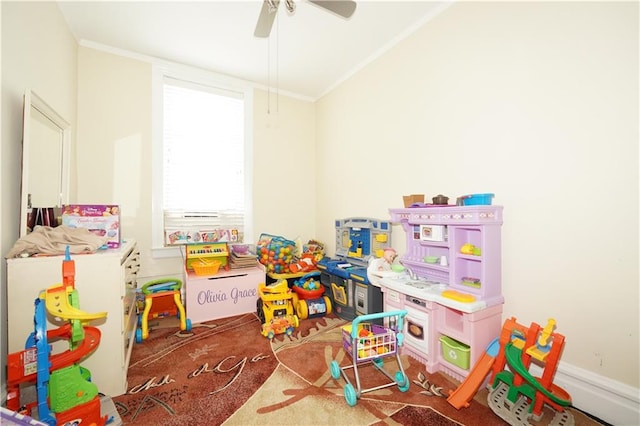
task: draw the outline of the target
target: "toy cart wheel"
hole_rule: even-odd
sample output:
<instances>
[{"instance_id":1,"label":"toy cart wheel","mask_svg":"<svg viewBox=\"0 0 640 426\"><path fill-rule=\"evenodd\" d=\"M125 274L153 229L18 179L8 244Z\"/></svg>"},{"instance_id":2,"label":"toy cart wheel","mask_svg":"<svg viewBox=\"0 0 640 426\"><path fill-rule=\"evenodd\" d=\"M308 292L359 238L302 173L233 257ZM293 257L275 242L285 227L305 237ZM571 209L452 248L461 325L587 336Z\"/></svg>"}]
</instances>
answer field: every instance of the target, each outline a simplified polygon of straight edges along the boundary
<instances>
[{"instance_id":1,"label":"toy cart wheel","mask_svg":"<svg viewBox=\"0 0 640 426\"><path fill-rule=\"evenodd\" d=\"M288 327L286 330L286 334L287 336L291 336L293 334L294 328L292 327Z\"/></svg>"},{"instance_id":2,"label":"toy cart wheel","mask_svg":"<svg viewBox=\"0 0 640 426\"><path fill-rule=\"evenodd\" d=\"M403 392L409 391L408 390L410 386L410 383L406 375L401 372L402 371L397 371L395 374L395 380L397 384L400 391Z\"/></svg>"},{"instance_id":3,"label":"toy cart wheel","mask_svg":"<svg viewBox=\"0 0 640 426\"><path fill-rule=\"evenodd\" d=\"M298 294L294 291L292 295L291 304L292 302L293 312L294 314L299 315L298 312L298 307L299 299Z\"/></svg>"},{"instance_id":4,"label":"toy cart wheel","mask_svg":"<svg viewBox=\"0 0 640 426\"><path fill-rule=\"evenodd\" d=\"M349 383L345 385L344 392L345 399L348 405L352 407L356 405L357 401L357 395L355 389L352 384Z\"/></svg>"},{"instance_id":5,"label":"toy cart wheel","mask_svg":"<svg viewBox=\"0 0 640 426\"><path fill-rule=\"evenodd\" d=\"M340 378L341 373L341 369L337 361L333 360L330 364L330 370L332 378L336 380Z\"/></svg>"},{"instance_id":6,"label":"toy cart wheel","mask_svg":"<svg viewBox=\"0 0 640 426\"><path fill-rule=\"evenodd\" d=\"M330 298L327 296L323 296L326 308L326 314L330 314L332 311L332 306Z\"/></svg>"},{"instance_id":7,"label":"toy cart wheel","mask_svg":"<svg viewBox=\"0 0 640 426\"><path fill-rule=\"evenodd\" d=\"M190 319L186 319L186 331L189 332L191 331L192 327L192 323Z\"/></svg>"},{"instance_id":8,"label":"toy cart wheel","mask_svg":"<svg viewBox=\"0 0 640 426\"><path fill-rule=\"evenodd\" d=\"M273 339L275 335L273 331L270 331L268 332L266 337L270 340L272 340Z\"/></svg>"},{"instance_id":9,"label":"toy cart wheel","mask_svg":"<svg viewBox=\"0 0 640 426\"><path fill-rule=\"evenodd\" d=\"M384 364L384 360L381 358L379 357L372 360L372 361L375 366L380 369L382 368Z\"/></svg>"},{"instance_id":10,"label":"toy cart wheel","mask_svg":"<svg viewBox=\"0 0 640 426\"><path fill-rule=\"evenodd\" d=\"M266 321L263 308L263 303L262 299L257 299L256 304L256 312L259 319L263 325Z\"/></svg>"},{"instance_id":11,"label":"toy cart wheel","mask_svg":"<svg viewBox=\"0 0 640 426\"><path fill-rule=\"evenodd\" d=\"M141 343L143 341L142 336L142 331L141 329L137 329L135 335L135 339L136 343Z\"/></svg>"}]
</instances>

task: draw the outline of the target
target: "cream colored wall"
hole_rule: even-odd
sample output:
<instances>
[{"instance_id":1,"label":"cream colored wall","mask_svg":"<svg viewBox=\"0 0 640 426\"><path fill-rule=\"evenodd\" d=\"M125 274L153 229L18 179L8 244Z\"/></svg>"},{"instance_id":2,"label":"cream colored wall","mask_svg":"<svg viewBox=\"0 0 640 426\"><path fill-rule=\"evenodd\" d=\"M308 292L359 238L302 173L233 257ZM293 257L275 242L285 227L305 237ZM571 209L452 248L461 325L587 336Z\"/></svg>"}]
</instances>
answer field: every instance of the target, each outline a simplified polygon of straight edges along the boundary
<instances>
[{"instance_id":1,"label":"cream colored wall","mask_svg":"<svg viewBox=\"0 0 640 426\"><path fill-rule=\"evenodd\" d=\"M504 205L503 248L503 271L504 317L515 316L521 323L544 322L553 317L567 342L561 361L633 386L639 387L638 158L638 3L465 2L457 3L318 102L318 197L317 236L334 249L333 219L358 215L388 218L388 208L402 206L402 194L423 193L430 197L441 193L453 197L469 193L495 192L495 204ZM398 225L393 228L394 245L404 253L404 233Z\"/></svg>"},{"instance_id":2,"label":"cream colored wall","mask_svg":"<svg viewBox=\"0 0 640 426\"><path fill-rule=\"evenodd\" d=\"M152 150L151 117L152 99L151 87L152 63L86 47L80 47L79 55L78 170L78 195L74 202L89 204L96 203L115 203L121 206L123 236L139 241L142 257L141 277L173 276L181 273L182 258L154 259L151 254L151 164ZM314 153L315 107L313 103L294 99L280 94L277 99L271 94L271 105L268 112L266 91L256 90L254 94L253 181L254 235L249 236L248 240L256 241L262 232L307 240L312 238L315 221L315 170L313 162ZM215 170L204 168L194 171L194 176L204 187L224 184L224 178L215 174Z\"/></svg>"},{"instance_id":3,"label":"cream colored wall","mask_svg":"<svg viewBox=\"0 0 640 426\"><path fill-rule=\"evenodd\" d=\"M141 61L84 47L79 48L78 104L78 194L72 202L87 204L119 204L121 212L121 226L123 238L135 238L140 243L143 259L150 252L151 230L151 112L152 99L151 86L151 64ZM144 268L150 262L142 262Z\"/></svg>"},{"instance_id":4,"label":"cream colored wall","mask_svg":"<svg viewBox=\"0 0 640 426\"><path fill-rule=\"evenodd\" d=\"M260 232L284 236L288 238L301 238L303 243L315 237L316 209L316 187L315 104L279 95L276 103L273 91L269 97L265 91L255 90L254 95L254 174L253 178L254 190L254 221L255 239L259 238Z\"/></svg>"},{"instance_id":5,"label":"cream colored wall","mask_svg":"<svg viewBox=\"0 0 640 426\"><path fill-rule=\"evenodd\" d=\"M0 145L0 157L2 161L0 172L1 197L0 202L0 251L4 257L19 237L19 214L21 171L21 154L23 99L25 89L31 88L72 124L72 145L75 144L77 55L78 46L60 12L55 2L0 2L1 13L2 65L2 141ZM1 261L0 322L0 351L5 361L7 351L6 339L8 326L6 314L6 263ZM0 370L1 383L5 384L5 368Z\"/></svg>"}]
</instances>

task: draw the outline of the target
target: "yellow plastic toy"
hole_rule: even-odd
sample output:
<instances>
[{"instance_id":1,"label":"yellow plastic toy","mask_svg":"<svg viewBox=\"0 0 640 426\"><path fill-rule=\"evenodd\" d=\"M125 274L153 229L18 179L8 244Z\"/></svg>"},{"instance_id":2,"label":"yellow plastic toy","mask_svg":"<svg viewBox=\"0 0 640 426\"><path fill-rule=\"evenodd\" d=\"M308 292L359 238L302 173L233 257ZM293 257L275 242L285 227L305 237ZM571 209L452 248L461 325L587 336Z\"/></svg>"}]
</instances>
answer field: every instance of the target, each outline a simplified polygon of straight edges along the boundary
<instances>
[{"instance_id":1,"label":"yellow plastic toy","mask_svg":"<svg viewBox=\"0 0 640 426\"><path fill-rule=\"evenodd\" d=\"M149 319L162 318L176 315L180 320L180 329L184 331L191 331L191 321L187 318L181 296L182 281L174 278L165 278L146 283L141 289L145 297L144 309L138 321L140 327L136 330L136 342L139 343L148 338L149 331L148 322Z\"/></svg>"},{"instance_id":2,"label":"yellow plastic toy","mask_svg":"<svg viewBox=\"0 0 640 426\"><path fill-rule=\"evenodd\" d=\"M544 362L549 354L552 340L552 335L555 328L556 322L554 318L550 318L545 326L539 334L535 345L529 347L526 351L527 354L535 358L540 361Z\"/></svg>"},{"instance_id":3,"label":"yellow plastic toy","mask_svg":"<svg viewBox=\"0 0 640 426\"><path fill-rule=\"evenodd\" d=\"M261 334L271 339L277 334L285 333L290 336L299 324L299 320L294 311L294 305L297 305L298 297L288 286L287 280L281 279L275 283L267 286L264 282L258 285L258 293L259 297L256 303L257 315L262 324Z\"/></svg>"}]
</instances>

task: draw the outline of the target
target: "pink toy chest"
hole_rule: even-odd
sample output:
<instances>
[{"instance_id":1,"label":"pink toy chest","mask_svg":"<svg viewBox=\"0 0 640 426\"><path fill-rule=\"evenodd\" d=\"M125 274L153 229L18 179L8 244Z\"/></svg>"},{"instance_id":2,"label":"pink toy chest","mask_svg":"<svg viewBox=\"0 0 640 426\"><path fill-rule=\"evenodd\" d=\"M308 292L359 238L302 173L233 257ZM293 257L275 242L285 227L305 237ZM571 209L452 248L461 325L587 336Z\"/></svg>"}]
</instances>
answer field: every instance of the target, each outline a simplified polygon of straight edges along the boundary
<instances>
[{"instance_id":1,"label":"pink toy chest","mask_svg":"<svg viewBox=\"0 0 640 426\"><path fill-rule=\"evenodd\" d=\"M210 276L196 275L192 270L186 273L185 287L186 313L188 318L194 323L198 323L247 313L256 312L256 304L258 297L257 287L259 283L264 283L266 278L264 269L261 264L251 268L232 269L228 271L219 270L217 274Z\"/></svg>"}]
</instances>

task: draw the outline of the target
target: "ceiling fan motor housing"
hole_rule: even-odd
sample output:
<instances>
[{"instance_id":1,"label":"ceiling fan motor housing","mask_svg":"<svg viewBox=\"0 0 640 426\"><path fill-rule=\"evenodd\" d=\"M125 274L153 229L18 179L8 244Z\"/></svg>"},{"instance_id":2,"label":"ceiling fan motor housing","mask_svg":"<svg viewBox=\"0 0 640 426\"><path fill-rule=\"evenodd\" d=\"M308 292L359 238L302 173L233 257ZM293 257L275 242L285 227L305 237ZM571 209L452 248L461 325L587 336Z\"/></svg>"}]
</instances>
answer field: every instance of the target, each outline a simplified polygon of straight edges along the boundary
<instances>
[{"instance_id":1,"label":"ceiling fan motor housing","mask_svg":"<svg viewBox=\"0 0 640 426\"><path fill-rule=\"evenodd\" d=\"M279 6L280 0L264 0L254 32L254 37L265 38L269 37L277 12ZM356 9L356 5L355 1L349 0L332 1L326 0L307 0L311 3L346 19L350 18ZM294 13L296 6L294 0L284 0L286 9L290 14Z\"/></svg>"}]
</instances>

